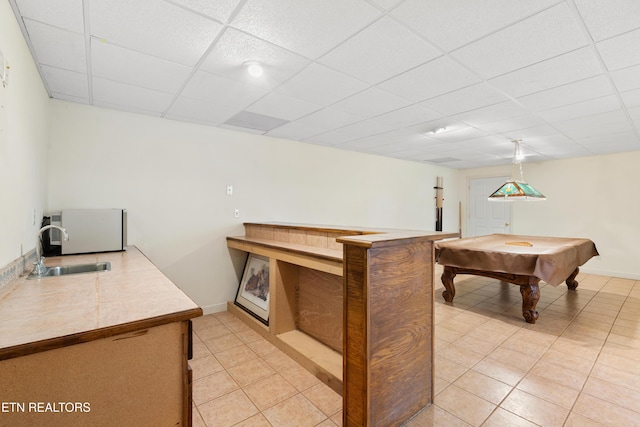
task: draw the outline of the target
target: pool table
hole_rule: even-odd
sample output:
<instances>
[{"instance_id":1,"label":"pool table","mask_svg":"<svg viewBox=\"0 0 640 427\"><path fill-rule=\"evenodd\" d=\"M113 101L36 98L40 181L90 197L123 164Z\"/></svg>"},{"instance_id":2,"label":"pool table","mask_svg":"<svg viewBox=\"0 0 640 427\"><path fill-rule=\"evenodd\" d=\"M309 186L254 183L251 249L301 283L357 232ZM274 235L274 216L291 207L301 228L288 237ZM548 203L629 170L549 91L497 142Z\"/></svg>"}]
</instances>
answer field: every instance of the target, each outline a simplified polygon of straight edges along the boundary
<instances>
[{"instance_id":1,"label":"pool table","mask_svg":"<svg viewBox=\"0 0 640 427\"><path fill-rule=\"evenodd\" d=\"M455 295L454 277L458 274L467 274L484 276L519 285L523 300L522 309L524 319L533 325L539 317L536 306L540 297L539 288L540 279L556 287L564 281L570 290L575 290L579 284L575 279L579 271L579 267L598 254L594 242L584 238L568 238L529 236L502 234L488 235L441 242L436 243L435 256L437 263L444 266L442 280L445 290L442 295L447 302L452 302Z\"/></svg>"}]
</instances>

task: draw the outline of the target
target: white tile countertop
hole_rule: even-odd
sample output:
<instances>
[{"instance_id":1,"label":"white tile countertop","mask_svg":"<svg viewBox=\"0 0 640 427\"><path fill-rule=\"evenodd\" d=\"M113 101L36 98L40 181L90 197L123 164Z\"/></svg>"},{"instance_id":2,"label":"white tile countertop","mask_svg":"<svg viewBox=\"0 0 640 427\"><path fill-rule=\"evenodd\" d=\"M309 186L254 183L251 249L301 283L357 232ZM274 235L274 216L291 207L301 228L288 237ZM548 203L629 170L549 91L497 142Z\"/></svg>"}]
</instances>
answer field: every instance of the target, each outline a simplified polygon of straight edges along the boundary
<instances>
[{"instance_id":1,"label":"white tile countertop","mask_svg":"<svg viewBox=\"0 0 640 427\"><path fill-rule=\"evenodd\" d=\"M125 251L46 258L46 266L111 262L111 270L107 271L34 279L27 279L27 275L18 278L0 290L0 360L93 340L191 318L202 315L202 309L174 284L135 247L131 246Z\"/></svg>"}]
</instances>

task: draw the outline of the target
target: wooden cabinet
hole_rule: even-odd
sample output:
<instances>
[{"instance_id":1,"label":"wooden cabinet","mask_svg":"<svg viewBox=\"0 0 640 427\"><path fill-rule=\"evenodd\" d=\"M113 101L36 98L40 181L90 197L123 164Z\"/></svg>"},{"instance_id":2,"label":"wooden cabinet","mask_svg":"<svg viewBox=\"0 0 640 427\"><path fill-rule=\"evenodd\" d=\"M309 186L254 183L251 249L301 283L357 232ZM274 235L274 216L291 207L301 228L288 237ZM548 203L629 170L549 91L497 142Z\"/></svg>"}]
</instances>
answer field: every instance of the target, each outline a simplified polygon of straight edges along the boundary
<instances>
[{"instance_id":1,"label":"wooden cabinet","mask_svg":"<svg viewBox=\"0 0 640 427\"><path fill-rule=\"evenodd\" d=\"M64 265L106 261L111 262L112 268L109 272L72 275L32 280L22 277L0 290L0 426L85 426L89 425L138 426L187 426L191 424L191 383L188 362L191 338L190 319L202 315L202 310L167 278L136 247L129 247L126 251L52 258L46 260L54 265Z\"/></svg>"},{"instance_id":2,"label":"wooden cabinet","mask_svg":"<svg viewBox=\"0 0 640 427\"><path fill-rule=\"evenodd\" d=\"M245 224L245 236L227 238L228 247L270 257L270 312L269 327L264 326L230 303L228 307L267 339L292 357L343 396L343 426L393 426L401 424L433 401L433 241L457 236L457 233L398 231L270 223L262 224Z\"/></svg>"},{"instance_id":3,"label":"wooden cabinet","mask_svg":"<svg viewBox=\"0 0 640 427\"><path fill-rule=\"evenodd\" d=\"M189 321L180 321L157 326L0 361L0 388L5 409L11 409L0 414L0 425L22 426L45 425L49 426L124 425L147 426L169 426L190 425L191 408L189 390L187 357L189 337ZM13 408L7 408L7 402L14 402Z\"/></svg>"}]
</instances>

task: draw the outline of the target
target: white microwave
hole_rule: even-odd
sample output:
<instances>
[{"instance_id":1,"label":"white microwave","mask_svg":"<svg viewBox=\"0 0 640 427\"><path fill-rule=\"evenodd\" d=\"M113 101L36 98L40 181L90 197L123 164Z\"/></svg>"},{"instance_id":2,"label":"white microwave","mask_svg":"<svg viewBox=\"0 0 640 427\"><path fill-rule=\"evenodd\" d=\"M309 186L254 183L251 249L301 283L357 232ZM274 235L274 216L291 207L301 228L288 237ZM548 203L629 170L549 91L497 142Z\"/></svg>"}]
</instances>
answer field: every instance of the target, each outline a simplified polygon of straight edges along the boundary
<instances>
[{"instance_id":1,"label":"white microwave","mask_svg":"<svg viewBox=\"0 0 640 427\"><path fill-rule=\"evenodd\" d=\"M52 225L56 225L66 229L69 240L64 240L60 231L54 228L49 230L50 244L60 246L62 255L126 250L127 242L127 211L123 209L68 209L50 215Z\"/></svg>"}]
</instances>

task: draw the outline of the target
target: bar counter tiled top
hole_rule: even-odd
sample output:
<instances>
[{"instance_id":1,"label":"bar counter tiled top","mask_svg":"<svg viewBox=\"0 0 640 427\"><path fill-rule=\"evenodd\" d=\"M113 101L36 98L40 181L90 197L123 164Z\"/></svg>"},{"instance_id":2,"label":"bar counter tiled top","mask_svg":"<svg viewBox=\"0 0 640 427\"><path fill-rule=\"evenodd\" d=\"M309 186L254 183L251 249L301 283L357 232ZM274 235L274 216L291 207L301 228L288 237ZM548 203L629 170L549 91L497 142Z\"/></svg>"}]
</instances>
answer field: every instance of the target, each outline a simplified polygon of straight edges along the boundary
<instances>
[{"instance_id":1,"label":"bar counter tiled top","mask_svg":"<svg viewBox=\"0 0 640 427\"><path fill-rule=\"evenodd\" d=\"M141 253L135 246L129 246L126 251L47 258L46 266L107 262L111 263L111 271L31 279L25 275L15 280L0 291L0 360L141 329L200 316L203 311Z\"/></svg>"}]
</instances>

